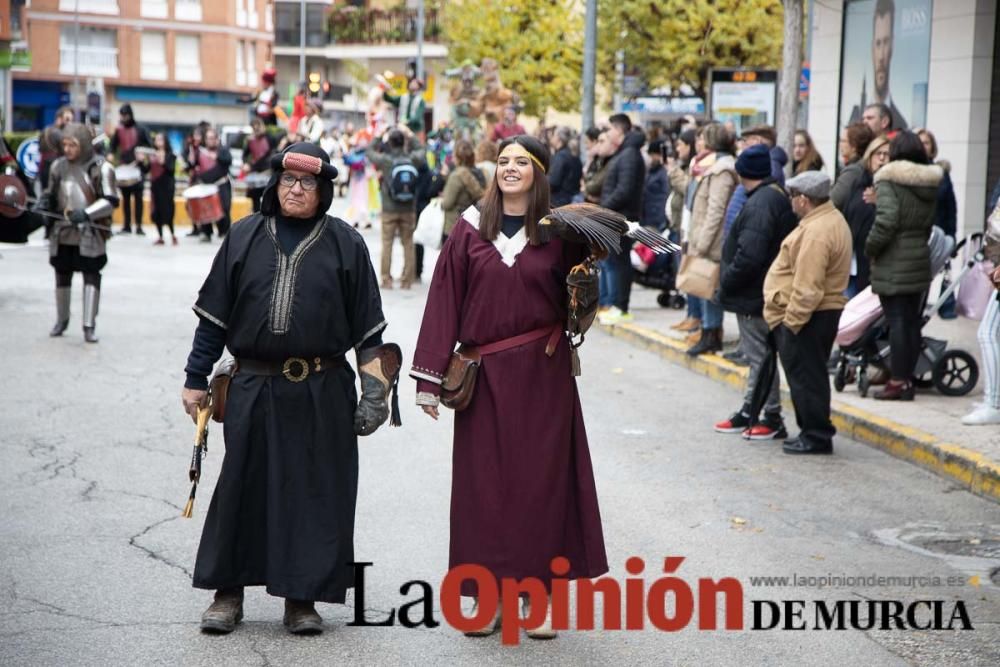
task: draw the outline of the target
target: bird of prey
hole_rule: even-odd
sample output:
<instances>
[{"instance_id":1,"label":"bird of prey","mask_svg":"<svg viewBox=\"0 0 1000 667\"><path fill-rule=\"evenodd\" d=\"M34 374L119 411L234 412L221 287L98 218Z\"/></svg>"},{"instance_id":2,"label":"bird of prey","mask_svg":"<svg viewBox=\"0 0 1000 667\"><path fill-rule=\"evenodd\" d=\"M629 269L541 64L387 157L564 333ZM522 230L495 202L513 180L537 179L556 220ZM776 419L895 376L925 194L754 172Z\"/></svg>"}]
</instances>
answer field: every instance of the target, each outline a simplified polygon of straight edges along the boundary
<instances>
[{"instance_id":1,"label":"bird of prey","mask_svg":"<svg viewBox=\"0 0 1000 667\"><path fill-rule=\"evenodd\" d=\"M679 251L680 247L673 243L653 229L628 221L626 217L616 212L593 204L581 203L566 205L553 210L538 223L544 229L567 241L589 245L592 252L602 254L617 253L621 252L621 240L623 236L637 241L647 246L656 254L664 254Z\"/></svg>"}]
</instances>

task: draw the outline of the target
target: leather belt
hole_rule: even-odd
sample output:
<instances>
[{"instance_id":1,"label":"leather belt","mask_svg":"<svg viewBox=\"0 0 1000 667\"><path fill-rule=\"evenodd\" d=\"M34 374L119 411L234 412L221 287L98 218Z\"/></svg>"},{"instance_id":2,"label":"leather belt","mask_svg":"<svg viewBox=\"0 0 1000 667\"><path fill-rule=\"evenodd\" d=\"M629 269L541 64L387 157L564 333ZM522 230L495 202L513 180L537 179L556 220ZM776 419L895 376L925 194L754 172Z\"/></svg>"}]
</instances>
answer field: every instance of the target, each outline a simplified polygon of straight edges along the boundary
<instances>
[{"instance_id":1,"label":"leather belt","mask_svg":"<svg viewBox=\"0 0 1000 667\"><path fill-rule=\"evenodd\" d=\"M236 360L236 373L246 373L251 375L274 376L283 376L288 380L295 383L303 381L312 373L319 373L332 368L348 365L344 354L332 357L314 357L310 359L299 357L291 357L283 361L264 361L242 358Z\"/></svg>"}]
</instances>

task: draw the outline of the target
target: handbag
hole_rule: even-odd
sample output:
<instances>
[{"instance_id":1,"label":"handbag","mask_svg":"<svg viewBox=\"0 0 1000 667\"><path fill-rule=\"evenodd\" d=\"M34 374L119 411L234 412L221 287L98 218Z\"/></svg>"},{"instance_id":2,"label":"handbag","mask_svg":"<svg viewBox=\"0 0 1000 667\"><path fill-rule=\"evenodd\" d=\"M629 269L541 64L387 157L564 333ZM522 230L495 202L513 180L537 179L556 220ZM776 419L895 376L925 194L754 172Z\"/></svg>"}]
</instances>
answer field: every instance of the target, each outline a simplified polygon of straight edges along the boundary
<instances>
[{"instance_id":1,"label":"handbag","mask_svg":"<svg viewBox=\"0 0 1000 667\"><path fill-rule=\"evenodd\" d=\"M478 371L481 361L481 355L475 347L460 346L457 351L452 353L445 375L442 381L440 400L443 405L456 411L464 410L469 404L473 395Z\"/></svg>"},{"instance_id":2,"label":"handbag","mask_svg":"<svg viewBox=\"0 0 1000 667\"><path fill-rule=\"evenodd\" d=\"M437 250L441 248L444 224L444 215L440 198L434 198L427 205L420 214L413 236L413 241L427 248Z\"/></svg>"},{"instance_id":3,"label":"handbag","mask_svg":"<svg viewBox=\"0 0 1000 667\"><path fill-rule=\"evenodd\" d=\"M996 289L991 280L994 264L985 258L982 262L976 262L962 279L959 287L957 299L957 313L965 317L976 320L981 320L985 314L989 299L996 296ZM966 262L972 261L982 246L982 239L966 243Z\"/></svg>"},{"instance_id":4,"label":"handbag","mask_svg":"<svg viewBox=\"0 0 1000 667\"><path fill-rule=\"evenodd\" d=\"M687 254L682 257L676 281L676 288L680 291L704 299L712 299L719 284L720 278L720 263L702 257L698 257Z\"/></svg>"}]
</instances>

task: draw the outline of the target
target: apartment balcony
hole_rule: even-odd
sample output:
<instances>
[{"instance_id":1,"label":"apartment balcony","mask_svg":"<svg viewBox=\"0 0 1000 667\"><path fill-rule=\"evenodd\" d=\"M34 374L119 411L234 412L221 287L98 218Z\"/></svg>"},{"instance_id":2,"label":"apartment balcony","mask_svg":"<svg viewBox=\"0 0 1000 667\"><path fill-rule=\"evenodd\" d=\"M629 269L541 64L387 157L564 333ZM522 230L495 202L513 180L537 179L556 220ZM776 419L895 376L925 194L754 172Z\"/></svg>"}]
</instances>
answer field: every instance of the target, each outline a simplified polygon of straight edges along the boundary
<instances>
[{"instance_id":1,"label":"apartment balcony","mask_svg":"<svg viewBox=\"0 0 1000 667\"><path fill-rule=\"evenodd\" d=\"M59 73L65 75L75 75L114 78L119 77L119 71L117 62L118 48L83 46L76 47L63 45L60 49L60 56Z\"/></svg>"},{"instance_id":2,"label":"apartment balcony","mask_svg":"<svg viewBox=\"0 0 1000 667\"><path fill-rule=\"evenodd\" d=\"M384 58L393 59L417 57L417 13L415 9L401 8L389 10L369 9L347 6L333 9L328 13L323 31L312 25L307 25L306 40L306 52L308 56L342 60L349 59ZM429 58L446 58L448 51L443 43L438 9L425 9L423 56ZM279 23L276 27L274 53L280 56L298 55L300 40L298 24L282 26L279 16Z\"/></svg>"},{"instance_id":3,"label":"apartment balcony","mask_svg":"<svg viewBox=\"0 0 1000 667\"><path fill-rule=\"evenodd\" d=\"M330 44L395 44L417 42L417 9L401 8L388 10L372 9L362 9L351 5L334 9L328 16L327 25ZM429 9L425 11L424 30L424 39L428 42L439 42L441 34L437 9Z\"/></svg>"}]
</instances>

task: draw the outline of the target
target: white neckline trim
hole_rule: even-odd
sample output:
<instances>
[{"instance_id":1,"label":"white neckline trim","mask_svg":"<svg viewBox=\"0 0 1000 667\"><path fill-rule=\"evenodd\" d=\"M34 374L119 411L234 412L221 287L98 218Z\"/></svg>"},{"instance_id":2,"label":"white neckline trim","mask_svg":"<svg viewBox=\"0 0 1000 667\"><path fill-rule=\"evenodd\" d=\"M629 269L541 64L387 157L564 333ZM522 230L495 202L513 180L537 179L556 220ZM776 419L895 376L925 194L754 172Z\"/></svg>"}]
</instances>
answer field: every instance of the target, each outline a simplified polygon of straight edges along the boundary
<instances>
[{"instance_id":1,"label":"white neckline trim","mask_svg":"<svg viewBox=\"0 0 1000 667\"><path fill-rule=\"evenodd\" d=\"M502 263L508 267L513 267L518 256L528 244L525 227L523 227L511 238L500 232L492 243L500 254ZM475 206L471 206L463 212L462 217L475 229L479 230L480 215Z\"/></svg>"}]
</instances>

